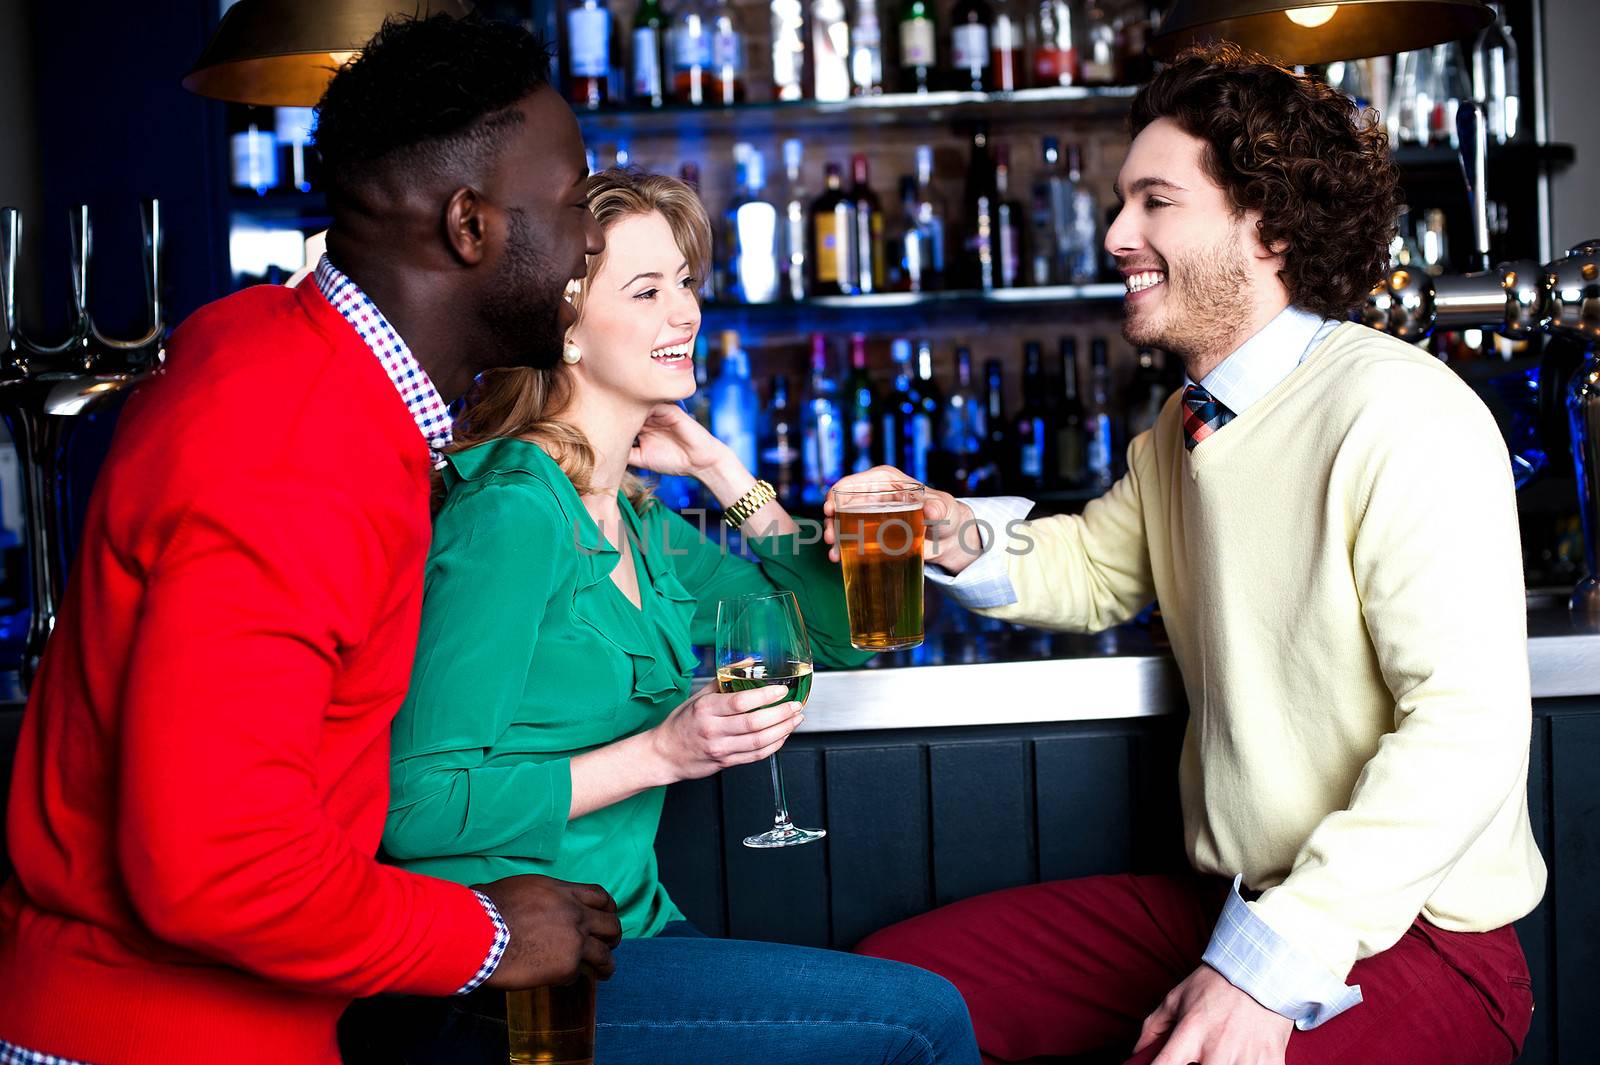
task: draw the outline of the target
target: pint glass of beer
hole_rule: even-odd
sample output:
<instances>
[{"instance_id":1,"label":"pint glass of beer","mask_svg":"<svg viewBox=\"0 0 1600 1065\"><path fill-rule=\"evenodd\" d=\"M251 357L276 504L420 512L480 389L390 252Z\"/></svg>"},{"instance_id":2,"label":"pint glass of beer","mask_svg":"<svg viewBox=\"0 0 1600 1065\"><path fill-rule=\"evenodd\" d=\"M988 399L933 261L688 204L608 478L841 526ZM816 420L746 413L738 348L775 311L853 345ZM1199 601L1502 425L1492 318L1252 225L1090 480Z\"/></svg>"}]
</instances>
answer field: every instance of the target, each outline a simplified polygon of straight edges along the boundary
<instances>
[{"instance_id":1,"label":"pint glass of beer","mask_svg":"<svg viewBox=\"0 0 1600 1065\"><path fill-rule=\"evenodd\" d=\"M919 646L924 637L923 560L924 524L924 486L914 482L894 482L870 488L835 492L835 534L842 562L852 643L857 649L894 650Z\"/></svg>"},{"instance_id":2,"label":"pint glass of beer","mask_svg":"<svg viewBox=\"0 0 1600 1065\"><path fill-rule=\"evenodd\" d=\"M591 973L581 972L577 980L565 985L507 992L507 1027L509 1043L509 1065L593 1065L595 1033L595 980Z\"/></svg>"}]
</instances>

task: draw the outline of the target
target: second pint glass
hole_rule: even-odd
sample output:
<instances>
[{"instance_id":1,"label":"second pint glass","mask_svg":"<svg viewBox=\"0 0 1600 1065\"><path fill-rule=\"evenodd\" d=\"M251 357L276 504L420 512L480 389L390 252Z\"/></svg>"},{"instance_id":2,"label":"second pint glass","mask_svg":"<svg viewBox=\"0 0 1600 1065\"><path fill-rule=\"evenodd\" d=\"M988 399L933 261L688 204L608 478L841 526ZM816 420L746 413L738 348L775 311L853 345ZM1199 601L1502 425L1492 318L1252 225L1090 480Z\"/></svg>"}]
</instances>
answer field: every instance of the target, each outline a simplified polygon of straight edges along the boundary
<instances>
[{"instance_id":1,"label":"second pint glass","mask_svg":"<svg viewBox=\"0 0 1600 1065\"><path fill-rule=\"evenodd\" d=\"M835 532L842 562L852 646L868 650L895 650L920 646L924 636L923 563L924 521L924 486L911 481L835 493Z\"/></svg>"}]
</instances>

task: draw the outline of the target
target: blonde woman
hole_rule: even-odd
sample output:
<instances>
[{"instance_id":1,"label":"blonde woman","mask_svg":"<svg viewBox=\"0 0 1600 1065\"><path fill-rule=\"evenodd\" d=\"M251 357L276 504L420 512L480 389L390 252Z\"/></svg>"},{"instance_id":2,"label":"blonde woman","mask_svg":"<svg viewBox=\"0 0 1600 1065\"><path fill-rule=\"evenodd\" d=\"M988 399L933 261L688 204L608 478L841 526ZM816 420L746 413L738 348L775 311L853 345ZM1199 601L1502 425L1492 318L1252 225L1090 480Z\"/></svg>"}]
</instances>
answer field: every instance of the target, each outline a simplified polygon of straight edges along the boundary
<instances>
[{"instance_id":1,"label":"blonde woman","mask_svg":"<svg viewBox=\"0 0 1600 1065\"><path fill-rule=\"evenodd\" d=\"M706 938L688 925L659 881L653 848L665 785L764 758L779 749L802 717L793 703L762 710L782 689L690 695L693 644L711 641L719 597L782 588L799 597L819 661L841 667L866 657L850 648L841 579L822 545L800 545L794 520L773 500L752 511L742 527L755 561L725 553L682 518L653 502L628 467L696 478L727 509L757 484L732 451L676 406L696 388L690 354L701 321L697 290L709 264L710 226L697 196L681 181L612 169L589 178L589 203L608 239L572 296L579 315L556 368L488 374L467 409L444 475L412 687L393 731L392 798L383 846L391 859L407 868L471 884L525 872L605 885L617 901L625 935L614 977L597 994L597 1061L604 1065L686 1063L975 1065L978 1058L965 1007L949 983L913 967L811 948ZM505 1062L503 998L470 996L453 1002L407 1003L390 1028L410 1027L407 1062Z\"/></svg>"}]
</instances>

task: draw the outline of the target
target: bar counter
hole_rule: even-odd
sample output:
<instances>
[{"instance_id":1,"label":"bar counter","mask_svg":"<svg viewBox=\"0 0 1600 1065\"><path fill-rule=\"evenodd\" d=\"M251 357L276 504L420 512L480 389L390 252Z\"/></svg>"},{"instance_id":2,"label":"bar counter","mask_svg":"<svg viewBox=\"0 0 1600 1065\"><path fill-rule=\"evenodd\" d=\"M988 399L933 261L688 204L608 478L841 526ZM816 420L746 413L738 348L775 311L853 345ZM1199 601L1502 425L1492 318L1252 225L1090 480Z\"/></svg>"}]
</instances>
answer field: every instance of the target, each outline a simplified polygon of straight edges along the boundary
<instances>
[{"instance_id":1,"label":"bar counter","mask_svg":"<svg viewBox=\"0 0 1600 1065\"><path fill-rule=\"evenodd\" d=\"M1030 632L976 618L964 625L929 597L936 621L930 625L929 644L916 652L880 655L867 669L820 672L807 706L801 733L833 733L869 730L1100 721L1176 714L1183 709L1182 679L1158 625L1132 623L1097 635ZM1534 699L1600 695L1600 628L1575 621L1559 595L1530 594L1528 651Z\"/></svg>"}]
</instances>

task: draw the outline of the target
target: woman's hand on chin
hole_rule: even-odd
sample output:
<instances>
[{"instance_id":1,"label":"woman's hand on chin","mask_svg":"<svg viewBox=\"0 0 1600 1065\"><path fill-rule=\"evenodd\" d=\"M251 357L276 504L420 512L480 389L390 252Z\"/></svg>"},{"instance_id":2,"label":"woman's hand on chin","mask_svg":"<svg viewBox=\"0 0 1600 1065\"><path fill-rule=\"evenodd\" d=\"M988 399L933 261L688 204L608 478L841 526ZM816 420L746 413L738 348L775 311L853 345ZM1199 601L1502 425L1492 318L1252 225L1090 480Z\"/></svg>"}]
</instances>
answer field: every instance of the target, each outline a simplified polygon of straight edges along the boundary
<instances>
[{"instance_id":1,"label":"woman's hand on chin","mask_svg":"<svg viewBox=\"0 0 1600 1065\"><path fill-rule=\"evenodd\" d=\"M733 456L731 450L676 404L662 403L652 408L629 454L628 464L663 475L701 478Z\"/></svg>"}]
</instances>

